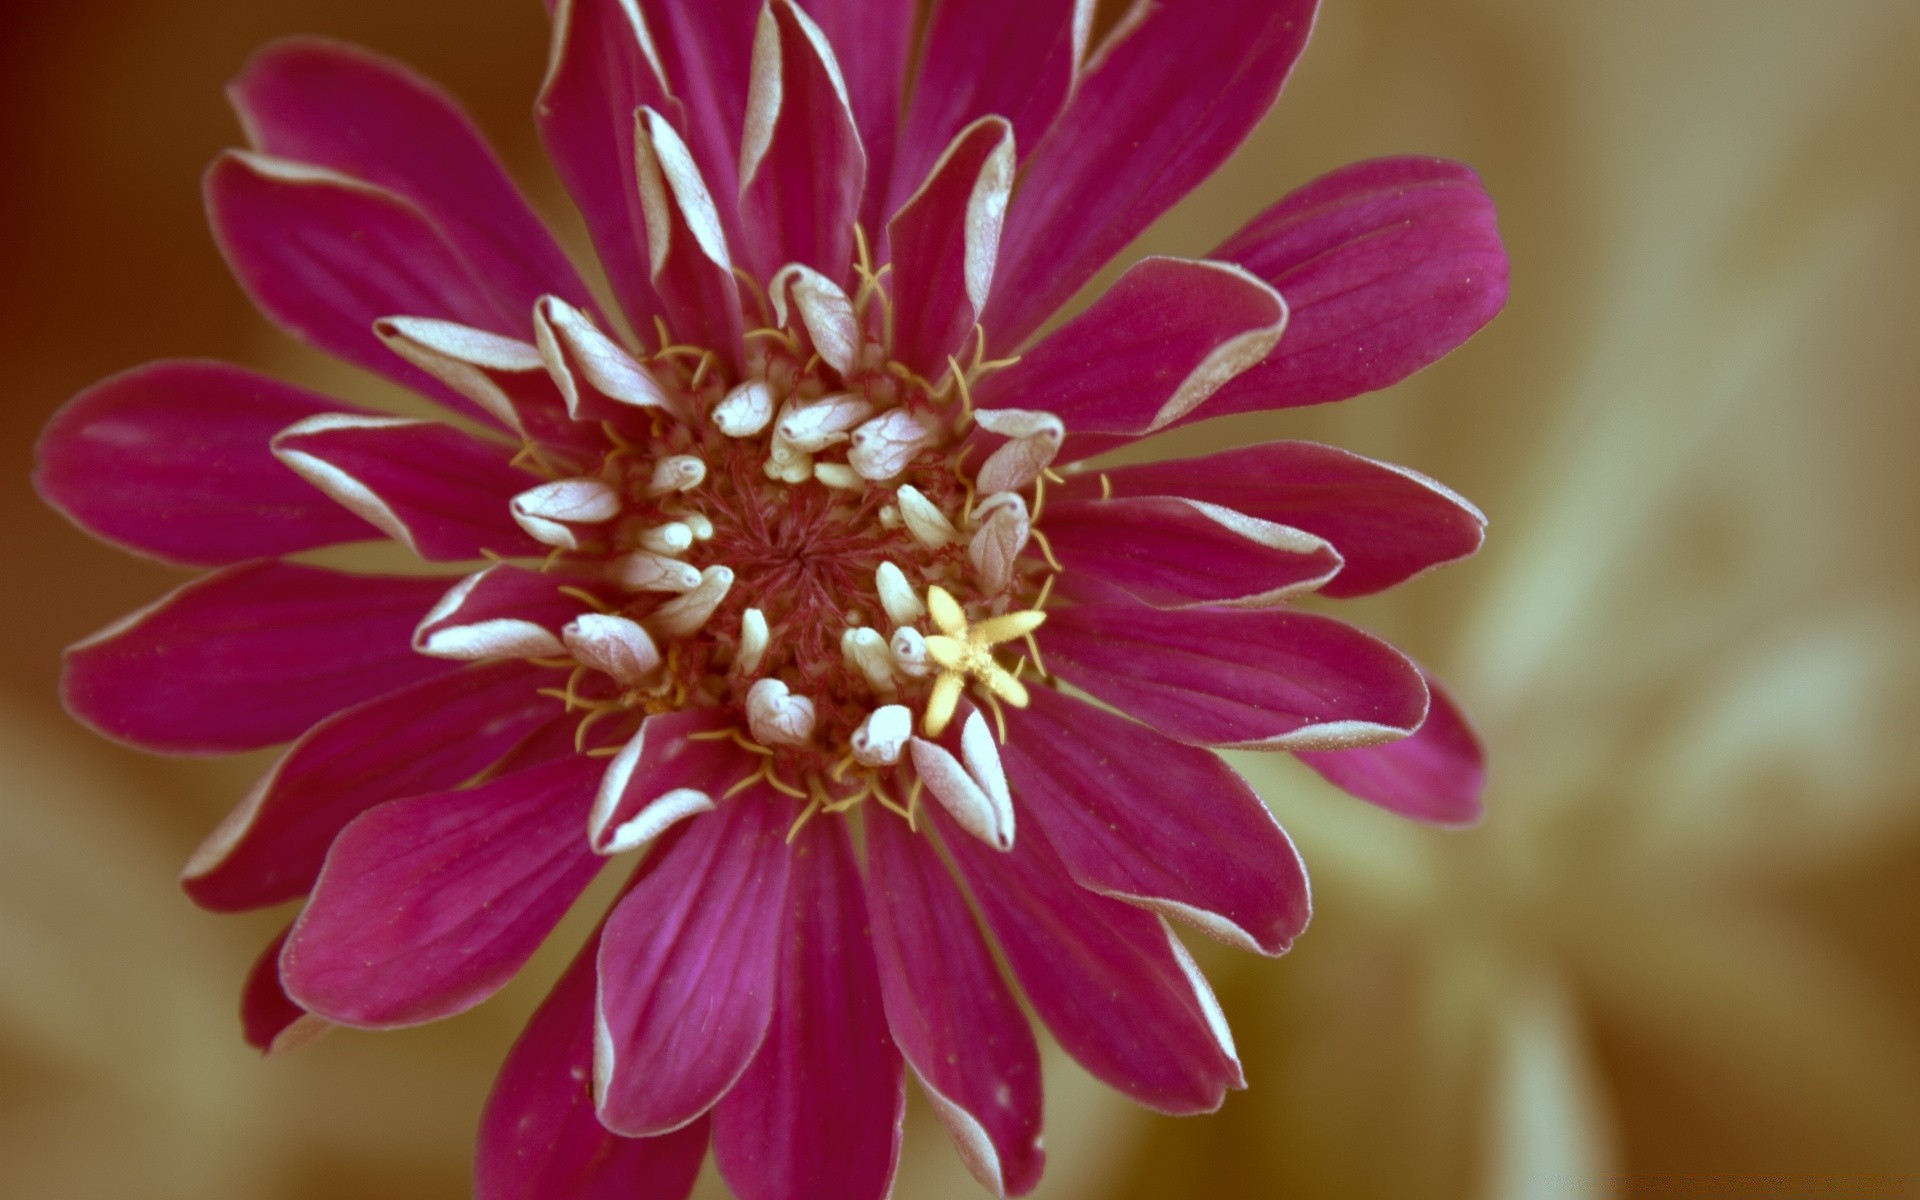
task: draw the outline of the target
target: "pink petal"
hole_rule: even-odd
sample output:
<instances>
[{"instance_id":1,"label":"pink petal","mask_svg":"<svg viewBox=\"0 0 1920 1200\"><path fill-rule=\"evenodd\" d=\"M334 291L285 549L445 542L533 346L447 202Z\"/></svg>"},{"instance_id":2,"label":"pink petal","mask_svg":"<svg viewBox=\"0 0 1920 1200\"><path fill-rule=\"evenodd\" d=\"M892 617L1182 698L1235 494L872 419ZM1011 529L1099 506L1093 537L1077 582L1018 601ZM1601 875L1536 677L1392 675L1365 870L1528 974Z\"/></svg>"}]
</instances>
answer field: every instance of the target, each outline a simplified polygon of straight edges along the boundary
<instances>
[{"instance_id":1,"label":"pink petal","mask_svg":"<svg viewBox=\"0 0 1920 1200\"><path fill-rule=\"evenodd\" d=\"M916 0L807 0L803 8L815 20L834 50L845 79L860 138L869 165L868 176L872 181L861 216L866 228L877 231L883 223L882 202L893 159L906 77L920 7Z\"/></svg>"},{"instance_id":2,"label":"pink petal","mask_svg":"<svg viewBox=\"0 0 1920 1200\"><path fill-rule=\"evenodd\" d=\"M761 763L730 738L692 737L726 730L730 720L725 708L684 709L650 716L607 767L589 822L589 837L595 851L606 855L633 849L659 835L668 825L716 806L736 784L758 772Z\"/></svg>"},{"instance_id":3,"label":"pink petal","mask_svg":"<svg viewBox=\"0 0 1920 1200\"><path fill-rule=\"evenodd\" d=\"M767 0L754 36L752 72L741 150L740 211L745 233L745 265L764 281L789 262L811 267L835 282L844 282L852 263L855 243L853 230L862 199L867 163L838 64L816 25L789 0Z\"/></svg>"},{"instance_id":4,"label":"pink petal","mask_svg":"<svg viewBox=\"0 0 1920 1200\"><path fill-rule=\"evenodd\" d=\"M684 826L685 832L649 875L616 907L608 921L600 949L594 1081L601 1121L610 1129L628 1135L653 1135L677 1129L706 1113L742 1075L766 1036L774 1007L783 914L792 855L784 839L797 811L788 799L760 785Z\"/></svg>"},{"instance_id":5,"label":"pink petal","mask_svg":"<svg viewBox=\"0 0 1920 1200\"><path fill-rule=\"evenodd\" d=\"M1434 678L1426 676L1432 699L1426 720L1412 736L1390 744L1347 750L1298 754L1301 761L1350 794L1415 820L1446 826L1464 826L1476 822L1482 814L1481 796L1487 780L1483 746L1461 710Z\"/></svg>"},{"instance_id":6,"label":"pink petal","mask_svg":"<svg viewBox=\"0 0 1920 1200\"><path fill-rule=\"evenodd\" d=\"M650 218L648 247L651 282L664 304L669 325L680 342L715 351L728 372L737 372L743 355L743 324L739 290L717 203L680 135L661 114L647 108L636 115L635 139L642 204Z\"/></svg>"},{"instance_id":7,"label":"pink petal","mask_svg":"<svg viewBox=\"0 0 1920 1200\"><path fill-rule=\"evenodd\" d=\"M1286 327L1287 309L1280 296L1260 280L1231 264L1170 258L1146 258L1129 269L1092 306L1033 346L1015 365L987 375L972 393L979 408L1041 409L1062 418L1070 435L1059 461L1070 462L1086 455L1079 450L1084 435L1097 433L1139 437L1169 426L1201 403L1234 374L1253 366L1270 351Z\"/></svg>"},{"instance_id":8,"label":"pink petal","mask_svg":"<svg viewBox=\"0 0 1920 1200\"><path fill-rule=\"evenodd\" d=\"M1271 604L1298 593L1322 587L1341 570L1342 559L1325 541L1301 530L1248 516L1243 512L1165 496L1115 497L1111 499L1049 500L1044 511L1046 536L1065 570L1113 583L1143 602L1166 609L1215 604L1250 606Z\"/></svg>"},{"instance_id":9,"label":"pink petal","mask_svg":"<svg viewBox=\"0 0 1920 1200\"><path fill-rule=\"evenodd\" d=\"M893 218L888 227L894 273L891 279L895 358L927 379L937 379L947 368L948 357L959 353L968 341L990 291L1004 213L1013 180L1014 152L1011 127L1000 117L986 117L959 133L920 187Z\"/></svg>"},{"instance_id":10,"label":"pink petal","mask_svg":"<svg viewBox=\"0 0 1920 1200\"><path fill-rule=\"evenodd\" d=\"M1151 462L1072 477L1064 489L1069 496L1092 499L1109 490L1113 496L1175 496L1221 506L1261 519L1303 530L1329 541L1345 562L1337 576L1319 590L1329 597L1351 597L1381 591L1436 566L1469 556L1481 546L1486 521L1479 510L1446 487L1411 470L1314 443L1279 442L1236 449L1192 459ZM1059 509L1049 506L1049 534Z\"/></svg>"},{"instance_id":11,"label":"pink petal","mask_svg":"<svg viewBox=\"0 0 1920 1200\"><path fill-rule=\"evenodd\" d=\"M369 536L364 523L325 499L274 460L267 443L276 431L304 417L343 407L339 402L233 366L203 360L150 363L107 379L74 396L51 421L40 438L34 482L41 496L86 530L134 550L177 563L212 566L289 553Z\"/></svg>"},{"instance_id":12,"label":"pink petal","mask_svg":"<svg viewBox=\"0 0 1920 1200\"><path fill-rule=\"evenodd\" d=\"M680 0L637 0L654 38L654 48L679 101L684 106L687 141L701 172L715 193L732 246L741 246L738 206L739 158L756 22L764 0L708 0L690 4Z\"/></svg>"},{"instance_id":13,"label":"pink petal","mask_svg":"<svg viewBox=\"0 0 1920 1200\"><path fill-rule=\"evenodd\" d=\"M410 200L435 221L476 270L503 312L525 313L541 294L557 293L578 304L590 303L588 289L469 118L451 97L401 64L356 47L313 37L278 41L257 52L228 90L254 148L272 156L308 163L363 180Z\"/></svg>"},{"instance_id":14,"label":"pink petal","mask_svg":"<svg viewBox=\"0 0 1920 1200\"><path fill-rule=\"evenodd\" d=\"M1045 1163L1041 1145L1041 1073L1037 1047L1027 1020L1000 971L970 909L930 841L883 813L866 822L869 870L867 896L889 1029L973 1175L997 1195L1021 1195L1037 1184Z\"/></svg>"},{"instance_id":15,"label":"pink petal","mask_svg":"<svg viewBox=\"0 0 1920 1200\"><path fill-rule=\"evenodd\" d=\"M962 833L935 807L923 806L1029 1000L1062 1047L1096 1077L1146 1107L1175 1116L1217 1110L1227 1089L1245 1086L1238 1060L1217 1001L1162 919L1124 903L1094 894L1074 883L1044 835L1029 821L1011 852L1000 853Z\"/></svg>"},{"instance_id":16,"label":"pink petal","mask_svg":"<svg viewBox=\"0 0 1920 1200\"><path fill-rule=\"evenodd\" d=\"M1011 735L1002 752L1013 790L1039 822L1076 881L1097 892L1133 902L1191 924L1228 944L1270 955L1283 953L1307 924L1311 908L1306 874L1293 845L1251 787L1213 752L1175 743L1137 724L1049 688L1035 688L1030 708L1010 716Z\"/></svg>"},{"instance_id":17,"label":"pink petal","mask_svg":"<svg viewBox=\"0 0 1920 1200\"><path fill-rule=\"evenodd\" d=\"M801 829L792 849L796 865L788 897L774 1018L750 1067L717 1106L714 1119L715 1164L739 1200L882 1200L889 1195L900 1149L905 1102L903 1062L888 1033L859 875L843 821L817 818Z\"/></svg>"},{"instance_id":18,"label":"pink petal","mask_svg":"<svg viewBox=\"0 0 1920 1200\"><path fill-rule=\"evenodd\" d=\"M1203 15L1190 5L1154 6L1090 67L1047 136L1034 149L1009 213L1003 256L1006 269L984 322L994 352L1010 352L1082 286L1111 257L1226 160L1274 102L1313 24L1316 0L1210 4Z\"/></svg>"},{"instance_id":19,"label":"pink petal","mask_svg":"<svg viewBox=\"0 0 1920 1200\"><path fill-rule=\"evenodd\" d=\"M476 1153L474 1192L476 1200L683 1200L691 1191L706 1152L709 1126L703 1118L673 1133L653 1138L625 1138L607 1131L594 1113L591 1088L595 964L600 935L596 932L529 1021L501 1067L482 1116Z\"/></svg>"},{"instance_id":20,"label":"pink petal","mask_svg":"<svg viewBox=\"0 0 1920 1200\"><path fill-rule=\"evenodd\" d=\"M1286 336L1273 356L1219 393L1194 419L1332 401L1387 387L1456 348L1500 311L1507 295L1508 269L1491 202L1472 170L1443 160L1401 158L1365 162L1334 172L1285 197L1220 247L1215 256L1238 261L1279 288L1294 313Z\"/></svg>"},{"instance_id":21,"label":"pink petal","mask_svg":"<svg viewBox=\"0 0 1920 1200\"><path fill-rule=\"evenodd\" d=\"M218 244L242 286L260 309L281 326L326 353L384 375L484 423L493 424L492 416L395 355L374 333L375 320L404 315L450 320L492 332L520 336L528 324L526 314L503 312L492 299L471 264L421 209L397 194L317 168L249 152L228 151L210 167L204 186L209 218Z\"/></svg>"},{"instance_id":22,"label":"pink petal","mask_svg":"<svg viewBox=\"0 0 1920 1200\"><path fill-rule=\"evenodd\" d=\"M1064 104L1083 52L1094 5L1091 0L968 0L935 4L924 37L917 74L891 175L888 212L899 206L921 182L956 134L983 115L999 114L1010 123L1022 158L1038 144Z\"/></svg>"},{"instance_id":23,"label":"pink petal","mask_svg":"<svg viewBox=\"0 0 1920 1200\"><path fill-rule=\"evenodd\" d=\"M428 561L461 561L481 558L489 552L502 556L540 556L545 550L513 522L508 505L513 496L541 480L511 465L512 448L483 441L441 422L358 414L325 414L297 422L272 438L273 455L309 483Z\"/></svg>"},{"instance_id":24,"label":"pink petal","mask_svg":"<svg viewBox=\"0 0 1920 1200\"><path fill-rule=\"evenodd\" d=\"M396 798L449 790L483 772L536 727L560 714L560 702L536 693L539 685L556 682L553 673L509 662L450 672L339 712L309 730L291 746L199 848L183 871L183 887L196 904L215 911L242 911L295 899L309 891L336 836L347 823L374 806Z\"/></svg>"},{"instance_id":25,"label":"pink petal","mask_svg":"<svg viewBox=\"0 0 1920 1200\"><path fill-rule=\"evenodd\" d=\"M328 1028L327 1022L311 1014L288 997L280 981L278 959L290 932L290 928L282 930L256 959L243 986L240 1009L243 1040L265 1056L285 1052L306 1044Z\"/></svg>"},{"instance_id":26,"label":"pink petal","mask_svg":"<svg viewBox=\"0 0 1920 1200\"><path fill-rule=\"evenodd\" d=\"M449 665L415 655L408 645L409 630L445 585L441 579L362 576L274 561L238 565L194 581L67 649L62 698L75 717L107 736L150 750L191 754L233 753L287 741L330 713L447 671Z\"/></svg>"},{"instance_id":27,"label":"pink petal","mask_svg":"<svg viewBox=\"0 0 1920 1200\"><path fill-rule=\"evenodd\" d=\"M599 760L578 755L501 776L474 787L388 802L357 817L336 840L281 959L282 978L295 1002L341 1024L372 1028L411 1025L451 1016L481 1003L513 977L606 862L587 848L582 832Z\"/></svg>"},{"instance_id":28,"label":"pink petal","mask_svg":"<svg viewBox=\"0 0 1920 1200\"><path fill-rule=\"evenodd\" d=\"M1174 739L1209 746L1248 749L1330 749L1372 744L1407 736L1424 720L1428 695L1416 665L1385 643L1332 618L1289 610L1200 609L1170 612L1128 603L1099 603L1054 609L1039 639L1050 670Z\"/></svg>"},{"instance_id":29,"label":"pink petal","mask_svg":"<svg viewBox=\"0 0 1920 1200\"><path fill-rule=\"evenodd\" d=\"M646 224L638 193L633 136L635 111L644 106L679 113L668 93L649 30L629 0L564 0L555 13L548 71L535 105L538 128L549 159L584 218L613 290L634 329L649 330L660 305L648 281Z\"/></svg>"},{"instance_id":30,"label":"pink petal","mask_svg":"<svg viewBox=\"0 0 1920 1200\"><path fill-rule=\"evenodd\" d=\"M559 589L569 586L569 579L507 564L498 564L466 577L439 598L413 631L412 646L423 655L464 661L546 657L565 653L561 630L589 606L577 597Z\"/></svg>"}]
</instances>

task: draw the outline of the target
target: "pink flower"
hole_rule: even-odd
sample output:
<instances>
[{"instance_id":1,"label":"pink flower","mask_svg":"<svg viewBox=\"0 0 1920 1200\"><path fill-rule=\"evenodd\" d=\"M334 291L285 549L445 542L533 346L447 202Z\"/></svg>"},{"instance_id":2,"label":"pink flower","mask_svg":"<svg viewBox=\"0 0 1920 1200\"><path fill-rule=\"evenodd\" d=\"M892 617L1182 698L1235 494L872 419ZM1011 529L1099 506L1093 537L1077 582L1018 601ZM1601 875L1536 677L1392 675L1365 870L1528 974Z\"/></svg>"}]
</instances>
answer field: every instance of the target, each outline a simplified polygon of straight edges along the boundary
<instances>
[{"instance_id":1,"label":"pink flower","mask_svg":"<svg viewBox=\"0 0 1920 1200\"><path fill-rule=\"evenodd\" d=\"M248 981L243 1017L256 1046L284 1046L326 1023L393 1028L473 1007L513 976L609 858L646 849L617 905L514 1047L484 1116L476 1176L481 1197L684 1196L710 1142L723 1175L748 1200L885 1196L898 1153L907 1065L985 1186L1021 1194L1041 1174L1039 1057L1013 988L1092 1074L1165 1113L1208 1112L1244 1082L1223 1015L1167 918L1260 954L1283 952L1308 920L1307 881L1285 833L1212 747L1285 749L1360 797L1422 820L1464 822L1477 815L1481 757L1465 721L1411 660L1363 632L1285 601L1370 594L1477 549L1484 520L1467 502L1419 474L1311 443L1268 443L1181 462L1082 470L1098 453L1200 418L1336 400L1393 382L1455 347L1500 308L1507 274L1489 203L1470 170L1434 159L1383 159L1338 171L1284 198L1204 259L1148 258L1054 333L1034 331L1110 257L1225 158L1273 103L1314 19L1311 0L1146 4L1092 46L1085 0L973 0L936 5L910 70L914 2L562 1L538 126L597 246L618 310L601 308L455 105L405 69L345 46L301 40L263 50L232 89L253 148L223 155L205 181L215 235L258 306L308 343L438 400L459 424L380 415L218 363L155 363L96 385L57 416L41 446L41 493L92 532L167 561L220 568L71 649L64 688L71 711L106 735L162 753L215 754L293 743L186 868L191 897L220 912L307 900ZM353 575L285 559L377 530L434 563L493 562L458 579Z\"/></svg>"}]
</instances>

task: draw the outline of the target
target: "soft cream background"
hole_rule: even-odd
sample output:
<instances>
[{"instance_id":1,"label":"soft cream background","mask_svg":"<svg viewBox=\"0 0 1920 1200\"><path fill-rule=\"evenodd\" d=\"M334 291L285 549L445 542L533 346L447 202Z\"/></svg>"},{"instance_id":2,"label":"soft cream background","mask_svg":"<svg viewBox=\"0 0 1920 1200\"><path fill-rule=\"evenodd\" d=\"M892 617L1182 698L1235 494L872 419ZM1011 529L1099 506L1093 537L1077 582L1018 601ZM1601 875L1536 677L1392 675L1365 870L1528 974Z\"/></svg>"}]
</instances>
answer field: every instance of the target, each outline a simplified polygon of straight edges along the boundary
<instances>
[{"instance_id":1,"label":"soft cream background","mask_svg":"<svg viewBox=\"0 0 1920 1200\"><path fill-rule=\"evenodd\" d=\"M1356 613L1445 672L1481 720L1495 759L1488 821L1465 835L1413 829L1337 796L1287 761L1243 761L1302 845L1316 880L1318 921L1281 962L1208 953L1253 1084L1213 1118L1173 1122L1134 1111L1061 1063L1049 1070L1049 1197L1893 1195L1920 1190L1920 870L1920 633L1915 546L1920 242L1920 11L1908 0L1618 0L1333 0L1284 104L1231 166L1145 240L1150 249L1200 253L1281 191L1341 162L1388 151L1447 153L1480 167L1499 203L1514 264L1510 310L1468 349L1405 386L1334 409L1254 418L1180 440L1314 436L1415 465L1473 496L1493 518L1484 555ZM34 502L24 482L34 433L62 398L99 375L163 354L216 354L369 395L379 390L294 348L247 311L199 222L196 172L234 133L218 88L257 41L298 30L345 35L414 61L462 94L537 192L554 195L524 116L543 58L534 0L80 0L6 6L0 25L4 304L6 565L0 703L0 1195L27 1197L455 1197L463 1194L470 1132L492 1068L540 989L528 980L479 1012L424 1031L340 1036L266 1064L237 1041L233 989L276 918L222 919L195 913L171 883L178 864L259 763L157 761L104 744L66 722L52 699L58 648L169 586L176 576L88 542ZM937 1131L916 1111L898 1196L976 1195Z\"/></svg>"}]
</instances>

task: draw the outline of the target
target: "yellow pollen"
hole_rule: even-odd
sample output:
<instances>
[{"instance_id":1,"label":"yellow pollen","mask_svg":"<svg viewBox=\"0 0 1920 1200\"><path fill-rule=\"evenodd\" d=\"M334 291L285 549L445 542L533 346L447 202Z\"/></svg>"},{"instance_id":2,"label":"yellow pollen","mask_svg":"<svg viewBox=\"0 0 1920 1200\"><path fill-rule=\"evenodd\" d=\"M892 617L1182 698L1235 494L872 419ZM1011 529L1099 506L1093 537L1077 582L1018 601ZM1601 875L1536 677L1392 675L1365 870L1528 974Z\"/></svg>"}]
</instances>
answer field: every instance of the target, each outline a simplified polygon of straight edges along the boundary
<instances>
[{"instance_id":1,"label":"yellow pollen","mask_svg":"<svg viewBox=\"0 0 1920 1200\"><path fill-rule=\"evenodd\" d=\"M960 604L941 587L929 587L927 605L931 619L940 632L925 639L927 655L941 670L929 697L923 723L927 736L938 736L950 722L967 678L975 679L986 688L990 699L1025 708L1029 702L1028 690L1015 673L1004 668L996 658L993 647L1026 638L1044 622L1047 614L1037 609L1004 614L970 625Z\"/></svg>"}]
</instances>

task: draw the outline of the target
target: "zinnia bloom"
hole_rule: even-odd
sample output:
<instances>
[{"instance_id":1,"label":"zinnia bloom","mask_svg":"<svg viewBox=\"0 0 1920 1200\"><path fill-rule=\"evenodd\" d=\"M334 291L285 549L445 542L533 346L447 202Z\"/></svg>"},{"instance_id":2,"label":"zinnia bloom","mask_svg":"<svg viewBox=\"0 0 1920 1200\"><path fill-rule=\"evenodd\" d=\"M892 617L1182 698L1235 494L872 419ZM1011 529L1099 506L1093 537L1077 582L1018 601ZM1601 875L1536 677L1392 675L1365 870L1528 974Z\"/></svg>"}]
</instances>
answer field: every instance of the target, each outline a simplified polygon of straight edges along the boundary
<instances>
[{"instance_id":1,"label":"zinnia bloom","mask_svg":"<svg viewBox=\"0 0 1920 1200\"><path fill-rule=\"evenodd\" d=\"M608 859L642 852L619 901L512 1050L483 1119L476 1175L480 1196L685 1195L706 1152L747 1200L881 1198L891 1186L909 1065L972 1171L996 1193L1028 1191L1041 1172L1039 1056L1015 990L1092 1074L1160 1112L1208 1112L1244 1082L1222 1011L1167 919L1265 955L1283 952L1308 921L1307 881L1291 844L1256 796L1208 747L1286 749L1360 797L1427 821L1470 821L1483 777L1475 738L1443 694L1399 651L1292 598L1368 595L1478 548L1481 514L1426 477L1313 443L1271 443L1181 462L1089 469L1102 452L1205 417L1330 401L1393 382L1456 346L1500 307L1506 272L1490 204L1470 170L1428 158L1364 162L1286 197L1204 259L1148 258L1051 334L1035 331L1117 251L1224 159L1272 104L1313 23L1308 0L1140 4L1095 40L1090 2L943 0L922 23L911 0L562 0L536 118L549 153L591 231L616 307L598 303L452 100L396 64L335 44L297 40L263 50L232 88L252 148L223 155L205 181L215 236L260 309L302 339L445 405L447 423L375 413L218 363L158 363L106 381L71 402L45 435L38 485L87 529L165 561L220 568L71 649L64 687L71 711L105 734L157 752L216 754L293 743L186 867L188 894L215 911L306 901L254 970L242 1004L248 1038L272 1049L325 1025L408 1026L471 1008L512 978ZM464 577L387 577L328 570L287 557L379 532Z\"/></svg>"}]
</instances>

